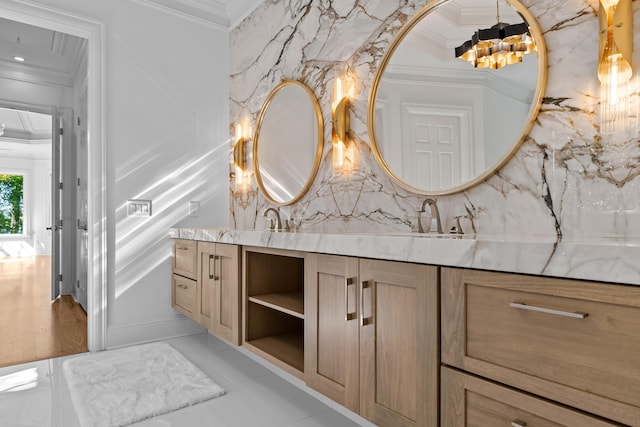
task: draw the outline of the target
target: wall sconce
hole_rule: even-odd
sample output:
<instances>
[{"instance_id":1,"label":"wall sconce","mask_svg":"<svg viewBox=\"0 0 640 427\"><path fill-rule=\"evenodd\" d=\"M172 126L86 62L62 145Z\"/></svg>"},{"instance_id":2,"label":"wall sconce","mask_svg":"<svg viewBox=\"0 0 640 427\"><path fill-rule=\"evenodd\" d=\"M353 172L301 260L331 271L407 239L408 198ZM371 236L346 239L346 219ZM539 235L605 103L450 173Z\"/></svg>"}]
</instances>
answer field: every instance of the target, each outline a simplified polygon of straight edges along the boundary
<instances>
[{"instance_id":1,"label":"wall sconce","mask_svg":"<svg viewBox=\"0 0 640 427\"><path fill-rule=\"evenodd\" d=\"M252 130L250 125L246 125L243 127L239 122L236 126L236 139L233 148L233 157L236 191L243 192L246 190L250 183L251 173L248 164L248 152L247 147L248 143L251 139Z\"/></svg>"},{"instance_id":2,"label":"wall sconce","mask_svg":"<svg viewBox=\"0 0 640 427\"><path fill-rule=\"evenodd\" d=\"M333 127L332 131L333 153L333 166L334 174L339 175L350 173L354 167L354 145L351 141L350 134L350 110L353 87L353 77L351 74L336 78L334 86L334 100L332 108Z\"/></svg>"},{"instance_id":3,"label":"wall sconce","mask_svg":"<svg viewBox=\"0 0 640 427\"><path fill-rule=\"evenodd\" d=\"M628 112L628 105L629 82L633 74L632 65L633 39L632 0L600 0L599 11L599 53L598 76L601 83L601 133L613 133L624 129Z\"/></svg>"}]
</instances>

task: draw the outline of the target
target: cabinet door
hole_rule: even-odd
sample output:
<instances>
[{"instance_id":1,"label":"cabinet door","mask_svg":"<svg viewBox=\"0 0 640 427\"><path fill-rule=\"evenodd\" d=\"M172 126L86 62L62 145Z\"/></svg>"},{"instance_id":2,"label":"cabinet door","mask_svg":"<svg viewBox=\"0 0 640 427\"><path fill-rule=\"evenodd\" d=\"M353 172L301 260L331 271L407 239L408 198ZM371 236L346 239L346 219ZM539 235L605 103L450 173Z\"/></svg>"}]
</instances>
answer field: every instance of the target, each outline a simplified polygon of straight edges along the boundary
<instances>
[{"instance_id":1,"label":"cabinet door","mask_svg":"<svg viewBox=\"0 0 640 427\"><path fill-rule=\"evenodd\" d=\"M351 410L355 412L359 412L359 353L357 307L358 258L313 254L308 254L305 260L305 379L308 385Z\"/></svg>"},{"instance_id":2,"label":"cabinet door","mask_svg":"<svg viewBox=\"0 0 640 427\"><path fill-rule=\"evenodd\" d=\"M207 329L211 330L211 320L213 303L214 289L217 280L216 271L216 266L217 262L216 255L216 244L207 242L198 242L197 275L196 307L195 308L194 319Z\"/></svg>"},{"instance_id":3,"label":"cabinet door","mask_svg":"<svg viewBox=\"0 0 640 427\"><path fill-rule=\"evenodd\" d=\"M216 244L216 251L213 261L213 276L212 308L209 318L210 331L219 337L236 345L240 343L240 285L239 281L240 275L240 251L238 245Z\"/></svg>"},{"instance_id":4,"label":"cabinet door","mask_svg":"<svg viewBox=\"0 0 640 427\"><path fill-rule=\"evenodd\" d=\"M361 415L382 427L438 426L438 370L439 366L438 349L438 298L439 288L437 267L396 262L373 260L360 260L360 373Z\"/></svg>"}]
</instances>

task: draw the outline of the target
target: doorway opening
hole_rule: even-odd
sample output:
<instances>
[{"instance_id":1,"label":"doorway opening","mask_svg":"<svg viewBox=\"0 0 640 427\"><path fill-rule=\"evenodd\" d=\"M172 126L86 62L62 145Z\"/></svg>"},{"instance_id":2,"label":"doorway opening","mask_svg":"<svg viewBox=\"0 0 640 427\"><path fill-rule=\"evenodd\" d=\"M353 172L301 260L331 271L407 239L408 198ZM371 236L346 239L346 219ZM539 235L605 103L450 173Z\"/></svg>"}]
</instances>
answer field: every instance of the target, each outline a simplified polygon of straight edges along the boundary
<instances>
[{"instance_id":1,"label":"doorway opening","mask_svg":"<svg viewBox=\"0 0 640 427\"><path fill-rule=\"evenodd\" d=\"M100 22L36 4L0 0L0 18L54 32L84 39L86 48L85 79L80 81L70 80L70 87L81 88L70 98L59 96L64 102L44 100L28 89L30 85L46 87L49 94L56 93L56 73L49 73L45 82L37 81L37 67L19 69L13 58L0 58L4 67L0 67L0 89L4 99L15 102L54 106L62 105L69 111L76 111L69 121L69 125L75 127L80 123L84 126L86 179L84 183L71 180L68 185L76 190L83 185L84 196L87 202L84 209L86 220L74 213L76 221L69 221L67 230L85 230L84 245L87 262L85 268L86 284L87 342L89 351L103 350L106 346L107 261L106 168L104 116L105 70L105 25ZM77 106L84 101L86 115L80 118L80 122L76 120L82 109ZM16 45L24 44L25 39L16 37L13 41ZM54 42L52 47L60 48L63 44ZM78 276L78 272L73 272L72 277ZM77 286L77 282L71 282L71 286ZM63 231L65 226L63 217Z\"/></svg>"},{"instance_id":2,"label":"doorway opening","mask_svg":"<svg viewBox=\"0 0 640 427\"><path fill-rule=\"evenodd\" d=\"M0 100L0 233L0 317L4 318L0 325L0 341L5 349L0 353L0 366L4 366L87 351L86 295L81 295L79 283L85 278L72 274L80 270L79 265L86 265L86 252L80 253L74 230L63 230L64 218L72 218L75 212L81 212L73 206L84 201L75 197L73 186L63 187L63 182L74 179L74 175L86 182L86 177L77 174L76 170L86 170L86 166L76 167L87 160L77 156L76 139L68 125L66 135L61 131L71 112L55 108L12 103ZM68 225L75 221L66 220Z\"/></svg>"}]
</instances>

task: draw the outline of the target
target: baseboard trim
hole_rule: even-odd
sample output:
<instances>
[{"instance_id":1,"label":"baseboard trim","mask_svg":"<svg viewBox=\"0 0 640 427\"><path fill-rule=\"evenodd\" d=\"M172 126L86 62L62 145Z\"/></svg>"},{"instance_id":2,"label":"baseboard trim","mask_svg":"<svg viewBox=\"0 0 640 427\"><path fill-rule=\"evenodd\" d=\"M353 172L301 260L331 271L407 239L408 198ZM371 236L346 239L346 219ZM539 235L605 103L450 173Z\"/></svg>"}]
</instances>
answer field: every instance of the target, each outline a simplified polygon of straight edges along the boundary
<instances>
[{"instance_id":1,"label":"baseboard trim","mask_svg":"<svg viewBox=\"0 0 640 427\"><path fill-rule=\"evenodd\" d=\"M107 331L107 349L111 349L121 347L140 344L183 336L199 334L206 332L206 329L187 317L182 315L178 315L174 318L157 321L123 325L108 326Z\"/></svg>"}]
</instances>

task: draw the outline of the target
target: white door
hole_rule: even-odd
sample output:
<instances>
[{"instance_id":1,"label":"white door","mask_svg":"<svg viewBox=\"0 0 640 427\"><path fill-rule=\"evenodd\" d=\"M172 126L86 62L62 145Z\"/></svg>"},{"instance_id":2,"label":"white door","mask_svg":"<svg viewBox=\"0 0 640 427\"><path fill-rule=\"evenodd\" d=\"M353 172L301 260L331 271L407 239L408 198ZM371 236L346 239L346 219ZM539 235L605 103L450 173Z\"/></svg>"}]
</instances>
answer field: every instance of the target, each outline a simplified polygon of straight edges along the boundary
<instances>
[{"instance_id":1,"label":"white door","mask_svg":"<svg viewBox=\"0 0 640 427\"><path fill-rule=\"evenodd\" d=\"M434 113L432 108L428 107L411 106L403 109L403 159L403 176L409 184L419 188L427 188L435 190L460 185L472 172L473 166L469 164L469 155L466 151L469 145L468 134L465 130L468 126L468 119L465 114L454 112L450 114Z\"/></svg>"},{"instance_id":2,"label":"white door","mask_svg":"<svg viewBox=\"0 0 640 427\"><path fill-rule=\"evenodd\" d=\"M62 279L61 275L62 237L62 229L63 225L62 218L62 189L62 148L64 133L64 121L61 112L54 108L53 114L52 163L52 169L51 179L52 189L51 193L52 199L51 240L51 299L55 300L61 295L61 283Z\"/></svg>"},{"instance_id":3,"label":"white door","mask_svg":"<svg viewBox=\"0 0 640 427\"><path fill-rule=\"evenodd\" d=\"M88 270L88 188L87 184L88 176L87 121L87 90L85 88L80 99L80 110L77 125L78 135L76 153L76 171L77 177L76 184L76 216L77 220L76 229L76 246L77 250L76 265L76 283L75 294L77 302L87 311L87 292Z\"/></svg>"}]
</instances>

